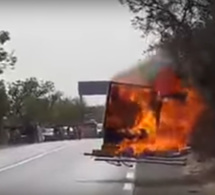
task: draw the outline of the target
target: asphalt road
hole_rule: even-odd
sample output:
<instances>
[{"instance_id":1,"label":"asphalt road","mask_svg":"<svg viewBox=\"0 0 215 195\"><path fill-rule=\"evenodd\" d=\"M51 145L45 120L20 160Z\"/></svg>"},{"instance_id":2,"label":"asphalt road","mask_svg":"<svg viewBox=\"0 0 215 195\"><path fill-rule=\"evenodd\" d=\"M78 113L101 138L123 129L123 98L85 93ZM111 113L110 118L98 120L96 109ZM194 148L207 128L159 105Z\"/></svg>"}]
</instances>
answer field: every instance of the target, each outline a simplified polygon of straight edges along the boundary
<instances>
[{"instance_id":1,"label":"asphalt road","mask_svg":"<svg viewBox=\"0 0 215 195\"><path fill-rule=\"evenodd\" d=\"M188 195L192 194L201 195L205 195L205 193L202 188L200 181L198 179L185 176L183 167L168 166L164 165L140 164L136 166L135 181L135 187L133 193L135 195L141 195L145 194L150 195Z\"/></svg>"},{"instance_id":2,"label":"asphalt road","mask_svg":"<svg viewBox=\"0 0 215 195\"><path fill-rule=\"evenodd\" d=\"M126 167L118 167L112 166L103 162L95 162L89 157L83 156L83 153L90 151L95 148L99 148L101 144L101 140L93 139L95 140L84 140L57 142L53 142L23 146L16 148L10 148L0 151L0 194L3 195L60 195L128 195L132 194L134 174L134 169L129 169Z\"/></svg>"},{"instance_id":3,"label":"asphalt road","mask_svg":"<svg viewBox=\"0 0 215 195\"><path fill-rule=\"evenodd\" d=\"M0 194L4 195L87 195L147 195L161 194L162 195L185 195L193 193L203 195L197 183L191 180L188 180L183 177L181 168L158 165L141 164L129 169L126 167L116 167L103 162L95 162L89 157L83 156L83 152L88 152L94 149L99 148L102 142L98 139L84 140L56 142L52 142L8 148L0 150Z\"/></svg>"}]
</instances>

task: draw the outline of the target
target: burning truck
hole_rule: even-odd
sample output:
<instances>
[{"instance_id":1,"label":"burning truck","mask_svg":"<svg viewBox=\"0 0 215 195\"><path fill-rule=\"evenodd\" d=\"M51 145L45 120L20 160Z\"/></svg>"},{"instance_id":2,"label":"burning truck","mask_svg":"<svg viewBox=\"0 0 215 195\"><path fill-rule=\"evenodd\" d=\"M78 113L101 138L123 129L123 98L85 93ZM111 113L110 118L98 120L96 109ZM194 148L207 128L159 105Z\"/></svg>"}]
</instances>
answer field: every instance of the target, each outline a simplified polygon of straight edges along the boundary
<instances>
[{"instance_id":1,"label":"burning truck","mask_svg":"<svg viewBox=\"0 0 215 195\"><path fill-rule=\"evenodd\" d=\"M204 104L200 96L195 89L187 86L183 86L181 79L175 73L172 63L168 58L158 55L153 57L137 66L132 70L118 76L110 83L107 95L106 108L103 125L104 135L102 148L99 150L94 150L90 153L84 154L94 156L96 161L105 161L117 165L128 165L129 162L144 163L160 163L170 165L186 165L186 159L183 155L187 155L188 149L189 137L200 114L204 108Z\"/></svg>"}]
</instances>

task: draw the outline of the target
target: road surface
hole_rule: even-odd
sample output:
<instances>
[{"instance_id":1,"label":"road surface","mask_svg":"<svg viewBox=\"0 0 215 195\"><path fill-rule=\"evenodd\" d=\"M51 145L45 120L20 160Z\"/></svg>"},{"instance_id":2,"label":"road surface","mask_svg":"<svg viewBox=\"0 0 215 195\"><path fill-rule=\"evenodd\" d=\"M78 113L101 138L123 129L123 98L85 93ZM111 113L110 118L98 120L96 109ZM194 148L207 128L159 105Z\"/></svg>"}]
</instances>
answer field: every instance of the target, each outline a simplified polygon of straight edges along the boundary
<instances>
[{"instance_id":1,"label":"road surface","mask_svg":"<svg viewBox=\"0 0 215 195\"><path fill-rule=\"evenodd\" d=\"M95 162L89 157L83 156L83 152L88 152L101 146L102 141L97 139L91 140L82 140L55 142L51 142L8 148L0 150L0 194L4 195L87 195L146 195L158 194L167 195L186 195L192 193L196 193L201 194L196 184L194 185L185 180L181 176L181 172L180 168L170 167L158 165L139 165L133 168L121 167L117 167L101 162Z\"/></svg>"},{"instance_id":2,"label":"road surface","mask_svg":"<svg viewBox=\"0 0 215 195\"><path fill-rule=\"evenodd\" d=\"M101 140L93 139L95 140L85 140L54 142L35 144L23 147L3 149L0 153L0 194L5 195L81 195L132 195L132 180L134 177L134 170L129 170L125 167L117 167L101 162L95 162L90 158L82 155L86 152L90 151L94 148L99 148L101 144Z\"/></svg>"},{"instance_id":3,"label":"road surface","mask_svg":"<svg viewBox=\"0 0 215 195\"><path fill-rule=\"evenodd\" d=\"M183 173L183 167L178 167L162 165L140 164L136 166L135 181L135 187L133 193L135 195L158 195L156 194L163 195L188 195L192 194L201 195L205 195L205 192L204 192L200 183L196 178L190 178L186 177Z\"/></svg>"}]
</instances>

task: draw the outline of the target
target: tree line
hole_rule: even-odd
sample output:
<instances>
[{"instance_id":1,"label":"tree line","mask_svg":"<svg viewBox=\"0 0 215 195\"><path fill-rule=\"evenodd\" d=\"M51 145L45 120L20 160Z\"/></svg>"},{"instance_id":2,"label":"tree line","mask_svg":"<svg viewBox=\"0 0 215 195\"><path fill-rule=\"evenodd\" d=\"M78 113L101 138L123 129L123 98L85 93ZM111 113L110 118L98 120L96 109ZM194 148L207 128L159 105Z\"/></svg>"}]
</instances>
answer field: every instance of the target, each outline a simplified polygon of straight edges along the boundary
<instances>
[{"instance_id":1,"label":"tree line","mask_svg":"<svg viewBox=\"0 0 215 195\"><path fill-rule=\"evenodd\" d=\"M63 125L73 125L82 122L84 118L87 113L91 113L91 116L99 122L102 120L101 118L103 110L101 106L89 107L83 99L82 100L78 97L73 98L65 96L61 91L57 90L53 82L40 80L34 77L32 77L22 80L17 80L13 82L5 83L5 80L0 80L0 143L6 144L8 142L7 135L7 129L14 126L22 126L30 122L33 123L38 123L44 126ZM9 53L4 50L4 46L6 42L10 40L9 32L5 31L0 31L0 74L3 74L6 68L14 68L17 58L13 52Z\"/></svg>"},{"instance_id":2,"label":"tree line","mask_svg":"<svg viewBox=\"0 0 215 195\"><path fill-rule=\"evenodd\" d=\"M86 107L86 103L82 101L78 98L72 98L64 97L62 92L56 90L53 82L49 81L40 81L35 78L29 78L25 80L18 80L14 82L8 84L8 88L5 92L6 101L8 101L8 106L7 106L4 114L10 121L10 123L16 122L30 121L34 121L39 122L45 124L53 124L51 123L60 124L66 124L80 121L82 117L82 113L84 112Z\"/></svg>"}]
</instances>

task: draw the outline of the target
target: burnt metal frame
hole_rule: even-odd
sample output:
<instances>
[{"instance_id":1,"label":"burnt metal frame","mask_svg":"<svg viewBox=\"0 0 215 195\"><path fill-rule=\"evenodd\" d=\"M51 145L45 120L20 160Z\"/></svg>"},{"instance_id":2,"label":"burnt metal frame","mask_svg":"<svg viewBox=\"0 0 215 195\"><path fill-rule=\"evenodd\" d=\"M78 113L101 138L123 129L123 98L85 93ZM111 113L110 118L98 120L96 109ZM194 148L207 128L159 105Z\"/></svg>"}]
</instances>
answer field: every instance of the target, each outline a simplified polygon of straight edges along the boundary
<instances>
[{"instance_id":1,"label":"burnt metal frame","mask_svg":"<svg viewBox=\"0 0 215 195\"><path fill-rule=\"evenodd\" d=\"M184 151L175 153L170 156L163 156L165 157L157 156L145 156L140 158L136 157L126 157L114 156L97 154L93 152L91 153L84 153L84 155L89 156L95 157L94 160L97 161L103 161L116 166L121 166L123 165L127 167L132 167L134 163L143 163L158 164L174 166L184 166L187 164L187 160L186 156L188 155L191 150L190 148L186 148ZM123 83L112 81L109 84L107 94L105 107L107 108L109 103L111 86L114 84L121 85L132 86L136 87L141 88L151 89L153 93L154 89L150 86L146 86L133 84L127 83ZM103 129L106 125L107 109L105 109L104 117L103 119L104 123L103 124ZM105 144L105 132L104 130L104 135L103 144Z\"/></svg>"},{"instance_id":2,"label":"burnt metal frame","mask_svg":"<svg viewBox=\"0 0 215 195\"><path fill-rule=\"evenodd\" d=\"M106 98L105 111L103 119L104 123L103 121L103 127L107 126L106 125L107 111L108 105L110 98L110 94L111 86L115 84L120 85L132 86L136 87L141 88L151 89L153 92L153 88L150 86L148 86L144 85L146 86L134 84L128 83L123 83L119 82L111 81L109 84ZM105 143L105 136L106 138L105 133L107 131L104 131L104 135L103 144Z\"/></svg>"},{"instance_id":3,"label":"burnt metal frame","mask_svg":"<svg viewBox=\"0 0 215 195\"><path fill-rule=\"evenodd\" d=\"M163 157L157 156L153 156L135 157L126 157L114 156L110 156L100 155L92 153L84 153L84 155L94 157L94 160L97 161L101 161L106 162L110 164L118 166L122 166L123 165L128 167L132 167L134 163L145 163L166 165L173 166L183 166L187 165L187 160L186 156L189 154L190 150L190 147L183 152L178 152L174 154L171 155L173 156L167 156Z\"/></svg>"}]
</instances>

